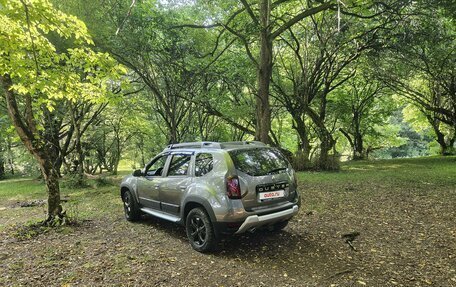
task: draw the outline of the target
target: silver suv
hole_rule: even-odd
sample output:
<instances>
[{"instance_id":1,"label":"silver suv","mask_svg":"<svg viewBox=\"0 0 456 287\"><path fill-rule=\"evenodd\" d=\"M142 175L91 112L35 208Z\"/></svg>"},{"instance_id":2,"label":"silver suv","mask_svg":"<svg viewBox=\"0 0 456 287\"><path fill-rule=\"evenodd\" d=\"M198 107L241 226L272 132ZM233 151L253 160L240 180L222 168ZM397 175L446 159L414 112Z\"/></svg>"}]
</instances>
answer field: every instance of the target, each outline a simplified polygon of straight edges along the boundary
<instances>
[{"instance_id":1,"label":"silver suv","mask_svg":"<svg viewBox=\"0 0 456 287\"><path fill-rule=\"evenodd\" d=\"M300 204L300 196L298 192L296 175L290 164L279 150L267 146L260 142L195 142L170 145L154 158L141 170L134 171L132 175L125 177L121 184L121 197L123 201L126 219L130 221L139 220L142 213L148 214L184 225L191 244L194 249L201 252L210 251L222 234L238 234L264 227L271 231L283 229L298 211Z\"/></svg>"}]
</instances>

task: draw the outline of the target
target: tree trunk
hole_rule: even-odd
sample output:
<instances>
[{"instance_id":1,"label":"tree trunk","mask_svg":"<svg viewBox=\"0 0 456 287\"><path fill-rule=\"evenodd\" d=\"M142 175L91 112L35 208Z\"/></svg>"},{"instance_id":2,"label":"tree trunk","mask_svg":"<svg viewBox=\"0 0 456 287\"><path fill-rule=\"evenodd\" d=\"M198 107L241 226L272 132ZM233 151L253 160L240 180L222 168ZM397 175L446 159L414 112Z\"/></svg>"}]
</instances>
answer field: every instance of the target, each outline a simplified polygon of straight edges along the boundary
<instances>
[{"instance_id":1,"label":"tree trunk","mask_svg":"<svg viewBox=\"0 0 456 287\"><path fill-rule=\"evenodd\" d=\"M366 159L367 153L364 149L364 144L363 140L362 135L359 131L354 134L352 139L351 135L346 131L344 129L340 128L341 133L346 137L349 142L352 149L352 159L355 160L359 160Z\"/></svg>"},{"instance_id":2,"label":"tree trunk","mask_svg":"<svg viewBox=\"0 0 456 287\"><path fill-rule=\"evenodd\" d=\"M449 142L449 146L451 149L452 154L456 154L456 145L455 147L456 139L456 125L453 130L453 135L450 139Z\"/></svg>"},{"instance_id":3,"label":"tree trunk","mask_svg":"<svg viewBox=\"0 0 456 287\"><path fill-rule=\"evenodd\" d=\"M5 164L3 156L3 155L0 151L0 180L4 178L5 176Z\"/></svg>"},{"instance_id":4,"label":"tree trunk","mask_svg":"<svg viewBox=\"0 0 456 287\"><path fill-rule=\"evenodd\" d=\"M364 150L362 137L356 137L355 140L355 145L353 159L356 160L364 160L365 158L365 152Z\"/></svg>"},{"instance_id":5,"label":"tree trunk","mask_svg":"<svg viewBox=\"0 0 456 287\"><path fill-rule=\"evenodd\" d=\"M305 170L311 167L310 158L310 149L311 149L307 127L301 115L295 115L293 117L297 126L293 125L298 135L299 139L299 148L298 152L296 156L294 165L297 170Z\"/></svg>"},{"instance_id":6,"label":"tree trunk","mask_svg":"<svg viewBox=\"0 0 456 287\"><path fill-rule=\"evenodd\" d=\"M120 142L117 143L118 146L116 148L114 152L115 154L113 156L112 169L111 171L112 175L117 175L118 173L118 168L120 160L121 155Z\"/></svg>"},{"instance_id":7,"label":"tree trunk","mask_svg":"<svg viewBox=\"0 0 456 287\"><path fill-rule=\"evenodd\" d=\"M112 169L111 173L114 175L117 175L118 171L118 166L120 161L122 150L121 143L122 141L120 133L120 127L119 125L118 129L114 129L115 131L115 144L113 148L112 157L113 155L112 165Z\"/></svg>"},{"instance_id":8,"label":"tree trunk","mask_svg":"<svg viewBox=\"0 0 456 287\"><path fill-rule=\"evenodd\" d=\"M353 159L356 160L361 160L365 159L365 155L363 139L361 132L360 125L360 116L358 111L355 111L354 114L353 122L354 128L354 154Z\"/></svg>"},{"instance_id":9,"label":"tree trunk","mask_svg":"<svg viewBox=\"0 0 456 287\"><path fill-rule=\"evenodd\" d=\"M144 146L142 146L140 150L141 156L141 166L144 167L146 163L145 159L144 150Z\"/></svg>"},{"instance_id":10,"label":"tree trunk","mask_svg":"<svg viewBox=\"0 0 456 287\"><path fill-rule=\"evenodd\" d=\"M55 169L53 168L52 163L49 159L43 158L39 160L43 176L46 184L48 199L48 217L46 221L50 224L54 224L54 220L59 219L57 220L62 220L62 207L60 203L60 191L59 184L58 180L59 176Z\"/></svg>"},{"instance_id":11,"label":"tree trunk","mask_svg":"<svg viewBox=\"0 0 456 287\"><path fill-rule=\"evenodd\" d=\"M256 99L256 128L255 137L256 139L265 143L270 143L269 132L271 128L271 114L269 100L269 91L272 72L272 49L273 45L272 40L270 37L270 26L271 0L261 0L260 5L260 54L258 72L258 95Z\"/></svg>"},{"instance_id":12,"label":"tree trunk","mask_svg":"<svg viewBox=\"0 0 456 287\"><path fill-rule=\"evenodd\" d=\"M177 128L176 126L172 126L169 132L169 139L168 143L170 144L173 144L178 143Z\"/></svg>"},{"instance_id":13,"label":"tree trunk","mask_svg":"<svg viewBox=\"0 0 456 287\"><path fill-rule=\"evenodd\" d=\"M11 136L8 135L6 139L6 159L8 166L10 172L13 176L15 174L14 163L14 155L12 149L13 145Z\"/></svg>"},{"instance_id":14,"label":"tree trunk","mask_svg":"<svg viewBox=\"0 0 456 287\"><path fill-rule=\"evenodd\" d=\"M13 83L9 75L0 76L0 82L4 90L8 114L21 140L29 151L36 159L40 167L46 184L48 197L48 217L44 223L52 225L56 223L56 219L61 221L64 216L60 202L60 192L58 178L58 174L53 165L53 153L55 149L49 147L50 145L43 142L40 138L33 114L31 98L26 98L25 105L25 114L21 113L18 106L15 95L11 89ZM45 130L44 132L53 133ZM45 125L45 129L49 126Z\"/></svg>"},{"instance_id":15,"label":"tree trunk","mask_svg":"<svg viewBox=\"0 0 456 287\"><path fill-rule=\"evenodd\" d=\"M8 142L7 149L7 153L8 163L10 171L10 172L13 176L15 174L14 163L14 156L12 150L11 142Z\"/></svg>"},{"instance_id":16,"label":"tree trunk","mask_svg":"<svg viewBox=\"0 0 456 287\"><path fill-rule=\"evenodd\" d=\"M322 170L336 170L339 168L338 163L336 158L330 156L329 153L334 147L336 143L331 134L327 129L324 122L324 118L316 113L313 109L307 106L305 108L306 114L308 114L314 124L315 124L317 133L320 140L320 153L315 168Z\"/></svg>"},{"instance_id":17,"label":"tree trunk","mask_svg":"<svg viewBox=\"0 0 456 287\"><path fill-rule=\"evenodd\" d=\"M75 149L78 157L77 161L76 170L75 170L77 178L78 184L82 185L83 184L84 176L84 155L81 142L81 122L77 120L77 117L75 107L71 104L70 104L72 116L72 125L74 126L75 144Z\"/></svg>"},{"instance_id":18,"label":"tree trunk","mask_svg":"<svg viewBox=\"0 0 456 287\"><path fill-rule=\"evenodd\" d=\"M448 144L445 140L445 135L441 132L440 127L440 121L430 115L426 115L429 122L433 128L434 132L436 136L436 140L440 147L440 154L444 156L447 155L451 155L453 152L453 147L448 145Z\"/></svg>"},{"instance_id":19,"label":"tree trunk","mask_svg":"<svg viewBox=\"0 0 456 287\"><path fill-rule=\"evenodd\" d=\"M316 166L317 169L324 170L334 170L338 169L337 160L332 156L330 156L329 152L334 148L335 144L336 143L328 131L319 131L321 143L320 144L320 153Z\"/></svg>"},{"instance_id":20,"label":"tree trunk","mask_svg":"<svg viewBox=\"0 0 456 287\"><path fill-rule=\"evenodd\" d=\"M354 137L354 155L353 159L356 160L361 160L365 159L365 155L363 139L361 133L358 131L356 131Z\"/></svg>"}]
</instances>

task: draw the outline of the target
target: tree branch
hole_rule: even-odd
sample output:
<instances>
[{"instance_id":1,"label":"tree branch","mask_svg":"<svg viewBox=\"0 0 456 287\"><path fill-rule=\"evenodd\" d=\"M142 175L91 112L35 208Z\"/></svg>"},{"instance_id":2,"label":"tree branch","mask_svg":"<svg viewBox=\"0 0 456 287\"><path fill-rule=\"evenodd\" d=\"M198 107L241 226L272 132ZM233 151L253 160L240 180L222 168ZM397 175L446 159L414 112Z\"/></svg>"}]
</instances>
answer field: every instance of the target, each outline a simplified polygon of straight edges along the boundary
<instances>
[{"instance_id":1,"label":"tree branch","mask_svg":"<svg viewBox=\"0 0 456 287\"><path fill-rule=\"evenodd\" d=\"M118 28L115 33L116 37L118 35L121 29L122 29L126 22L128 18L131 14L132 8L134 7L136 0L132 0L132 2L130 6L126 16L119 27Z\"/></svg>"},{"instance_id":2,"label":"tree branch","mask_svg":"<svg viewBox=\"0 0 456 287\"><path fill-rule=\"evenodd\" d=\"M190 24L183 24L171 26L170 29L187 28L204 29L208 29L218 27L224 26L223 25L219 23L215 23L215 24L206 25Z\"/></svg>"},{"instance_id":3,"label":"tree branch","mask_svg":"<svg viewBox=\"0 0 456 287\"><path fill-rule=\"evenodd\" d=\"M248 4L246 0L240 0L243 5L245 8L247 12L255 24L257 25L259 24L258 19L253 12L249 4Z\"/></svg>"},{"instance_id":4,"label":"tree branch","mask_svg":"<svg viewBox=\"0 0 456 287\"><path fill-rule=\"evenodd\" d=\"M326 10L334 6L335 5L333 0L331 0L325 3L324 3L319 6L308 9L302 12L289 20L272 33L271 32L270 38L273 39L277 38L277 37L292 26L300 21L305 18L318 13L322 11Z\"/></svg>"},{"instance_id":5,"label":"tree branch","mask_svg":"<svg viewBox=\"0 0 456 287\"><path fill-rule=\"evenodd\" d=\"M249 49L249 44L246 38L241 34L235 30L228 26L225 26L224 24L224 28L228 30L231 33L239 38L244 45L246 50L246 52L251 61L258 67L258 63L257 61L251 52L250 47Z\"/></svg>"},{"instance_id":6,"label":"tree branch","mask_svg":"<svg viewBox=\"0 0 456 287\"><path fill-rule=\"evenodd\" d=\"M290 1L291 0L278 0L274 2L271 4L271 10L272 10L278 7L280 4Z\"/></svg>"}]
</instances>

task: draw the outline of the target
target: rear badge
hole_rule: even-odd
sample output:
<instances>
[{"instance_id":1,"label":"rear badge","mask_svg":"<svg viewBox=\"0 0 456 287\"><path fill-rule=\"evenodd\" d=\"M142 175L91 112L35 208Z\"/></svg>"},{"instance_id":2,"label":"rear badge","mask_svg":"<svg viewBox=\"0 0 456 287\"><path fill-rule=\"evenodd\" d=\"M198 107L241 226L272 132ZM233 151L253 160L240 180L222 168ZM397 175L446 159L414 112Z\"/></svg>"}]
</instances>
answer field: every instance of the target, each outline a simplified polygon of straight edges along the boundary
<instances>
[{"instance_id":1,"label":"rear badge","mask_svg":"<svg viewBox=\"0 0 456 287\"><path fill-rule=\"evenodd\" d=\"M259 199L262 201L279 198L281 198L285 196L285 189L290 186L288 182L280 182L278 183L265 184L256 186L256 190L258 194Z\"/></svg>"},{"instance_id":2,"label":"rear badge","mask_svg":"<svg viewBox=\"0 0 456 287\"><path fill-rule=\"evenodd\" d=\"M272 199L276 198L280 198L285 196L285 191L283 190L277 190L275 191L259 193L259 199L262 200Z\"/></svg>"}]
</instances>

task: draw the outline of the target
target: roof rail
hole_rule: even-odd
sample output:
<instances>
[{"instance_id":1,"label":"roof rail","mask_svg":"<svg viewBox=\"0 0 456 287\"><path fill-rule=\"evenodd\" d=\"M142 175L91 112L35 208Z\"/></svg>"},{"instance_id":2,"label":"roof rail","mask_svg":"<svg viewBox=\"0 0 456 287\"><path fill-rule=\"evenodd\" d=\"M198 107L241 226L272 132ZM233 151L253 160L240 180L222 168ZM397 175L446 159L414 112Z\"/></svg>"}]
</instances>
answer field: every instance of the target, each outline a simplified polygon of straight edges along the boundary
<instances>
[{"instance_id":1,"label":"roof rail","mask_svg":"<svg viewBox=\"0 0 456 287\"><path fill-rule=\"evenodd\" d=\"M262 142L258 141L234 141L230 142L225 142L221 143L222 147L227 146L240 145L244 145L261 146L265 146L267 145Z\"/></svg>"},{"instance_id":2,"label":"roof rail","mask_svg":"<svg viewBox=\"0 0 456 287\"><path fill-rule=\"evenodd\" d=\"M172 144L168 145L165 149L165 151L168 150L184 148L203 148L208 147L217 148L221 148L221 147L220 143L214 142L186 142L188 143L184 143Z\"/></svg>"},{"instance_id":3,"label":"roof rail","mask_svg":"<svg viewBox=\"0 0 456 287\"><path fill-rule=\"evenodd\" d=\"M220 148L218 149L224 148L230 146L249 145L252 146L265 146L267 145L259 141L233 141L231 142L220 142L222 143L216 142L191 142L172 144L168 145L163 151L169 151L175 149L183 149L187 148L191 149L198 148Z\"/></svg>"}]
</instances>

